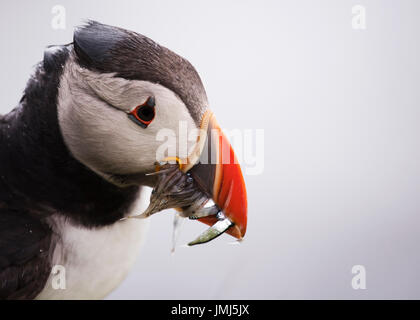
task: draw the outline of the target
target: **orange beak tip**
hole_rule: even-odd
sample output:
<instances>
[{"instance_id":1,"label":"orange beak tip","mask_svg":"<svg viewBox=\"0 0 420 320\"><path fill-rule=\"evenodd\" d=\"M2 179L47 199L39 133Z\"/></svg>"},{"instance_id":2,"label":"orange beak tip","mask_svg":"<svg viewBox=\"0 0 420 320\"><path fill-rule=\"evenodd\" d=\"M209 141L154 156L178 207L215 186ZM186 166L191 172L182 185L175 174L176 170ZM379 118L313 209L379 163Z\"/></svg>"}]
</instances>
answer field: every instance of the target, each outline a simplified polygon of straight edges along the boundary
<instances>
[{"instance_id":1,"label":"orange beak tip","mask_svg":"<svg viewBox=\"0 0 420 320\"><path fill-rule=\"evenodd\" d=\"M201 128L207 132L203 148L206 152L201 151L200 160L197 164L191 167L191 174L202 188L211 196L213 201L222 212L222 216L208 216L200 218L197 220L213 227L221 219L229 219L230 223L223 232L227 233L241 241L245 235L247 226L247 195L245 183L240 166L231 145L218 124L213 114L210 112L205 115Z\"/></svg>"}]
</instances>

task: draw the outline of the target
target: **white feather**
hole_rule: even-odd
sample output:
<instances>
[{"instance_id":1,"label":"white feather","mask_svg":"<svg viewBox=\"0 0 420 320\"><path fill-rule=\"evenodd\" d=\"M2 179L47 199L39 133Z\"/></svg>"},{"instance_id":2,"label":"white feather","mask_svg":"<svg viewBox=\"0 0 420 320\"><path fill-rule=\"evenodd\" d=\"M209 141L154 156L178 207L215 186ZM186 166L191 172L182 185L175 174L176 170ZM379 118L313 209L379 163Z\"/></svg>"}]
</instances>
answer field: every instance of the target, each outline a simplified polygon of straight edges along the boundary
<instances>
[{"instance_id":1,"label":"white feather","mask_svg":"<svg viewBox=\"0 0 420 320\"><path fill-rule=\"evenodd\" d=\"M53 285L53 277L58 275L51 274L42 292L38 295L36 299L102 299L118 286L128 273L135 262L148 229L149 220L129 219L121 220L110 226L92 229L75 226L67 220L59 216L54 216L49 222L55 232L61 236L54 252L52 264L63 266L65 270L65 289L55 289ZM134 209L126 215L136 214L145 210L147 206L151 191L143 189Z\"/></svg>"},{"instance_id":2,"label":"white feather","mask_svg":"<svg viewBox=\"0 0 420 320\"><path fill-rule=\"evenodd\" d=\"M114 77L114 74L101 74L80 67L73 58L69 58L61 78L58 99L58 115L60 127L65 143L76 158L97 173L129 174L149 172L154 169L155 162L161 160L157 158L157 150L164 142L157 139L158 133L162 133L162 129L170 130L175 137L174 153L166 156L177 156L184 158L187 154L179 155L180 143L186 142L180 140L179 127L181 122L186 127L188 139L188 151L195 144L198 133L198 129L185 104L170 90L160 85L146 81L128 80ZM156 116L152 123L145 129L132 122L127 116L127 112L146 101L149 96L154 96L156 103Z\"/></svg>"}]
</instances>

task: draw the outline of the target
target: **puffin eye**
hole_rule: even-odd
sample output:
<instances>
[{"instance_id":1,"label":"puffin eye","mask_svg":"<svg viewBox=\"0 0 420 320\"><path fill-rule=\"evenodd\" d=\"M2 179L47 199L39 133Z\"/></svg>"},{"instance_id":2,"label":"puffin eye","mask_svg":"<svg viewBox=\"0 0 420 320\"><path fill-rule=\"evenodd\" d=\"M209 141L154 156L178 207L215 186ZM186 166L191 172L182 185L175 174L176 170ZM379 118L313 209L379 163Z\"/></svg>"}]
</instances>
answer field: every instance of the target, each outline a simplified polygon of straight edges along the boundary
<instances>
[{"instance_id":1,"label":"puffin eye","mask_svg":"<svg viewBox=\"0 0 420 320\"><path fill-rule=\"evenodd\" d=\"M154 97L149 97L145 103L141 105L138 106L128 114L128 117L134 122L144 128L148 128L147 127L153 120L155 116L155 101Z\"/></svg>"}]
</instances>

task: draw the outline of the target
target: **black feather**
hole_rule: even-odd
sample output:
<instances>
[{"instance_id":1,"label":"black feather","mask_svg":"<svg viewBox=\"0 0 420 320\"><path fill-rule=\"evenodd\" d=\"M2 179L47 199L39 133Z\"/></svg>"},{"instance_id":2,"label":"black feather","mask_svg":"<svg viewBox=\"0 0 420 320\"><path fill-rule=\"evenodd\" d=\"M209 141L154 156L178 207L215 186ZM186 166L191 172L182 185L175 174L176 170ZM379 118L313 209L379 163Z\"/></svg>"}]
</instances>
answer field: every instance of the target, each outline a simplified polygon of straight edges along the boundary
<instances>
[{"instance_id":1,"label":"black feather","mask_svg":"<svg viewBox=\"0 0 420 320\"><path fill-rule=\"evenodd\" d=\"M0 208L0 299L33 299L43 288L51 271L51 256L55 246L53 239L53 234L48 226L40 220L24 212L15 210Z\"/></svg>"},{"instance_id":2,"label":"black feather","mask_svg":"<svg viewBox=\"0 0 420 320\"><path fill-rule=\"evenodd\" d=\"M139 187L120 188L108 182L87 168L73 157L65 145L59 128L56 103L60 77L64 65L69 55L69 51L63 48L47 56L47 61L39 64L34 74L28 82L21 104L8 114L0 118L0 202L11 208L36 212L47 216L58 211L62 214L70 217L76 222L90 227L110 224L123 217L138 194Z\"/></svg>"},{"instance_id":3,"label":"black feather","mask_svg":"<svg viewBox=\"0 0 420 320\"><path fill-rule=\"evenodd\" d=\"M117 28L101 24L94 21L89 21L86 26L77 28L74 33L74 48L79 58L79 62L83 65L99 64L107 58L109 59L110 51L120 43L125 40L128 36L124 30Z\"/></svg>"},{"instance_id":4,"label":"black feather","mask_svg":"<svg viewBox=\"0 0 420 320\"><path fill-rule=\"evenodd\" d=\"M57 95L64 66L74 49L78 63L87 68L100 72L114 72L118 78L145 80L160 84L170 89L184 101L195 121L199 123L207 102L206 95L198 74L188 61L144 36L125 30L90 21L86 26L80 28L75 31L73 44L47 48L42 62L37 65L35 72L29 80L19 105L8 114L0 117L0 298L34 298L44 286L51 268L51 256L57 240L45 221L53 214L59 214L84 227L104 226L115 222L124 216L137 198L140 187L134 186L122 188L107 181L90 170L72 156L65 144L59 127L57 111Z\"/></svg>"},{"instance_id":5,"label":"black feather","mask_svg":"<svg viewBox=\"0 0 420 320\"><path fill-rule=\"evenodd\" d=\"M143 80L158 83L173 91L184 103L198 126L204 111L207 107L207 96L199 76L195 69L187 60L143 35L131 31L91 21L77 29L74 36L74 45L79 64L89 69L105 73L116 73L116 77L120 77L132 80Z\"/></svg>"}]
</instances>

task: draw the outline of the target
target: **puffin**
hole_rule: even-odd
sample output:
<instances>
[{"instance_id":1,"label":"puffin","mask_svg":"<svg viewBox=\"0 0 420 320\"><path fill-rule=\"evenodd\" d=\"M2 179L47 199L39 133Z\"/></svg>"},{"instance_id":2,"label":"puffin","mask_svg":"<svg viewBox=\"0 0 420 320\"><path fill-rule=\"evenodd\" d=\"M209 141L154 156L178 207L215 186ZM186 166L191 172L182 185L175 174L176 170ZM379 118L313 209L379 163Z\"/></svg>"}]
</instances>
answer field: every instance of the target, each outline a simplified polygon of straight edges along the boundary
<instances>
[{"instance_id":1,"label":"puffin","mask_svg":"<svg viewBox=\"0 0 420 320\"><path fill-rule=\"evenodd\" d=\"M175 208L178 215L205 223L208 227L190 246L207 242L225 232L240 240L245 236L247 221L247 202L245 185L240 167L232 148L210 109L206 93L197 71L187 60L139 33L93 21L88 21L75 29L72 43L46 47L42 61L36 65L17 106L8 114L0 115L0 299L102 299L115 289L129 273L144 241L151 215L167 208ZM64 286L53 286L58 270L63 270Z\"/></svg>"}]
</instances>

